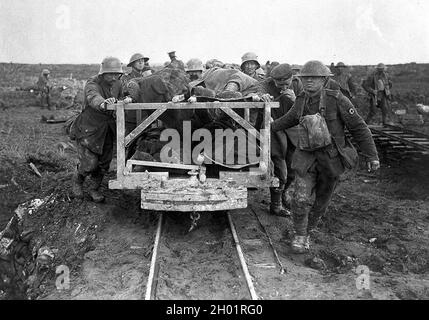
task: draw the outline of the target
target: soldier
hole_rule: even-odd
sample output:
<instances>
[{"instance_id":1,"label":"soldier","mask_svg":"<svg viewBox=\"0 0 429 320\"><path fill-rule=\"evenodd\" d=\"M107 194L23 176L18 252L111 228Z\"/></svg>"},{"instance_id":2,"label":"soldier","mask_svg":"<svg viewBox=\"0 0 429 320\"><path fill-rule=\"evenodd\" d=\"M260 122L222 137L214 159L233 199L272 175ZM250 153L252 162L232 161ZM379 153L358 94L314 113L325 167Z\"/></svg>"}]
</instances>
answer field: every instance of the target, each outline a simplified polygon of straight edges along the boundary
<instances>
[{"instance_id":1,"label":"soldier","mask_svg":"<svg viewBox=\"0 0 429 320\"><path fill-rule=\"evenodd\" d=\"M392 82L390 78L386 72L386 67L383 63L379 63L375 71L369 74L367 78L362 82L362 86L367 93L369 94L370 108L369 112L365 121L368 125L371 120L376 113L376 108L380 108L382 115L382 121L383 125L392 123L387 121L388 115L390 113L389 102L391 98L391 94L390 90L392 86Z\"/></svg>"},{"instance_id":2,"label":"soldier","mask_svg":"<svg viewBox=\"0 0 429 320\"><path fill-rule=\"evenodd\" d=\"M354 99L356 95L356 87L352 78L352 75L348 71L348 67L342 62L338 62L335 68L335 73L333 79L339 84L341 92L350 100Z\"/></svg>"},{"instance_id":3,"label":"soldier","mask_svg":"<svg viewBox=\"0 0 429 320\"><path fill-rule=\"evenodd\" d=\"M256 54L252 52L247 52L249 53L245 53L241 58L242 60L241 67L241 71L251 77L259 81L261 81L265 79L265 75L263 70L260 65L260 64L257 59L257 55Z\"/></svg>"},{"instance_id":4,"label":"soldier","mask_svg":"<svg viewBox=\"0 0 429 320\"><path fill-rule=\"evenodd\" d=\"M295 77L299 72L301 68L297 65L295 64L291 66L292 72Z\"/></svg>"},{"instance_id":5,"label":"soldier","mask_svg":"<svg viewBox=\"0 0 429 320\"><path fill-rule=\"evenodd\" d=\"M356 166L358 162L357 152L345 136L344 128L346 127L366 158L368 170L377 170L380 166L376 148L369 129L352 104L339 90L326 89L327 81L331 75L329 68L319 61L309 61L303 67L299 75L303 83L304 91L297 97L294 105L287 114L272 122L271 128L274 132L292 127L301 123L298 147L293 154L292 167L296 171L294 196L292 200L292 210L295 235L291 245L293 252L298 253L305 253L309 248L309 232L317 227L318 222L326 211L340 176L346 169L350 169ZM325 130L311 131L311 122L316 126ZM314 191L315 201L310 201ZM321 136L318 132L325 133Z\"/></svg>"},{"instance_id":6,"label":"soldier","mask_svg":"<svg viewBox=\"0 0 429 320\"><path fill-rule=\"evenodd\" d=\"M107 106L115 103L123 97L122 85L119 79L123 72L121 63L119 59L114 57L106 57L101 64L100 70L98 75L91 78L86 82L84 89L84 94L83 111L76 119L71 128L70 138L76 140L79 162L78 168L73 180L72 190L76 198L83 198L83 184L86 177L90 175L90 181L89 193L94 202L102 202L104 198L103 194L98 191L104 175L108 170L112 159L113 151L114 139L116 131L116 125L113 111L107 111ZM124 103L131 102L131 98L125 98Z\"/></svg>"},{"instance_id":7,"label":"soldier","mask_svg":"<svg viewBox=\"0 0 429 320\"><path fill-rule=\"evenodd\" d=\"M145 67L145 58L142 53L137 53L132 55L128 64L127 63L127 67L131 67L132 69L130 73L124 75L121 79L123 83L123 87L126 88L126 85L131 79L138 78L150 75L151 73L144 71Z\"/></svg>"},{"instance_id":8,"label":"soldier","mask_svg":"<svg viewBox=\"0 0 429 320\"><path fill-rule=\"evenodd\" d=\"M291 168L291 161L297 140L294 127L289 129L277 131L272 133L271 142L271 156L274 166L274 174L279 180L281 185L277 188L270 188L271 201L270 208L270 213L276 215L284 216L289 214L288 209L290 209L290 201L287 196L287 190L294 179L294 174ZM269 95L272 100L280 102L280 108L276 109L272 109L272 118L277 119L284 115L290 110L294 103L297 96L303 91L303 87L299 78L293 76L291 68L289 64L280 64L271 70L269 78L262 82L262 86L265 93ZM287 208L286 210L283 205Z\"/></svg>"},{"instance_id":9,"label":"soldier","mask_svg":"<svg viewBox=\"0 0 429 320\"><path fill-rule=\"evenodd\" d=\"M45 107L50 108L51 104L51 99L50 95L51 87L52 87L51 82L49 78L51 72L47 69L43 69L37 83L37 86L40 93L40 99L41 107L43 108Z\"/></svg>"},{"instance_id":10,"label":"soldier","mask_svg":"<svg viewBox=\"0 0 429 320\"><path fill-rule=\"evenodd\" d=\"M191 81L193 81L198 80L202 78L202 74L204 70L204 69L202 61L196 58L192 58L194 59L191 59L187 62L185 70L188 75L189 76Z\"/></svg>"},{"instance_id":11,"label":"soldier","mask_svg":"<svg viewBox=\"0 0 429 320\"><path fill-rule=\"evenodd\" d=\"M172 65L176 68L178 68L182 70L185 70L185 66L183 62L183 61L177 59L177 57L175 51L170 51L172 52L168 52L169 57L170 57L171 62L169 63Z\"/></svg>"},{"instance_id":12,"label":"soldier","mask_svg":"<svg viewBox=\"0 0 429 320\"><path fill-rule=\"evenodd\" d=\"M123 93L125 95L129 95L128 89L127 87L130 81L133 79L145 77L151 75L151 71L145 70L145 58L143 54L139 53L134 53L131 57L127 66L132 68L131 72L121 77ZM136 110L126 110L125 113L125 128L126 126L125 134L130 133L137 125L137 114Z\"/></svg>"}]
</instances>

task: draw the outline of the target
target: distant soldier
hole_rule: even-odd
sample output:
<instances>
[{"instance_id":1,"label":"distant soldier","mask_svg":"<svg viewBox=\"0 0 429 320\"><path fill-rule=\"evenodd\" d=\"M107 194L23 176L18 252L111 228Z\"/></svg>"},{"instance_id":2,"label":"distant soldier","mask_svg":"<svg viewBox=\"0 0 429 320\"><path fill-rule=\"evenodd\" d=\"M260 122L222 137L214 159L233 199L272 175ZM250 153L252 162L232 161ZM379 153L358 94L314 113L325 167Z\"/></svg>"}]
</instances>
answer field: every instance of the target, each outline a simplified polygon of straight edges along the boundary
<instances>
[{"instance_id":1,"label":"distant soldier","mask_svg":"<svg viewBox=\"0 0 429 320\"><path fill-rule=\"evenodd\" d=\"M299 72L301 68L299 68L301 67L295 64L294 63L291 67L293 75L296 76Z\"/></svg>"},{"instance_id":2,"label":"distant soldier","mask_svg":"<svg viewBox=\"0 0 429 320\"><path fill-rule=\"evenodd\" d=\"M196 58L194 58L189 60L186 64L185 70L188 75L189 76L191 81L193 81L198 80L202 78L202 74L204 70L203 64L201 60Z\"/></svg>"},{"instance_id":3,"label":"distant soldier","mask_svg":"<svg viewBox=\"0 0 429 320\"><path fill-rule=\"evenodd\" d=\"M265 79L265 74L260 64L257 59L258 58L256 54L252 52L247 52L240 58L242 59L241 66L241 71L247 75L259 81L261 81Z\"/></svg>"},{"instance_id":4,"label":"distant soldier","mask_svg":"<svg viewBox=\"0 0 429 320\"><path fill-rule=\"evenodd\" d=\"M138 78L146 76L148 76L152 73L149 71L144 71L145 67L145 58L143 54L139 53L136 53L131 56L129 63L128 62L127 66L132 68L130 73L125 74L121 79L122 80L124 89L125 89L128 82L132 79Z\"/></svg>"},{"instance_id":5,"label":"distant soldier","mask_svg":"<svg viewBox=\"0 0 429 320\"><path fill-rule=\"evenodd\" d=\"M347 169L351 169L358 164L358 154L345 135L345 127L349 131L362 153L366 158L368 170L377 170L380 165L377 152L371 132L350 101L338 90L333 90L326 88L331 72L321 61L308 61L301 70L299 76L303 84L304 90L297 98L293 106L287 114L272 122L271 129L275 132L299 125L300 129L299 142L293 156L292 167L295 171L294 195L292 199L292 210L295 235L291 245L293 252L298 253L303 253L310 249L310 234L326 211L340 176ZM315 200L311 200L314 194Z\"/></svg>"},{"instance_id":6,"label":"distant soldier","mask_svg":"<svg viewBox=\"0 0 429 320\"><path fill-rule=\"evenodd\" d=\"M287 190L295 178L291 165L292 157L297 141L296 133L293 127L289 129L273 132L271 138L271 156L274 166L274 174L279 180L281 185L277 188L270 188L271 201L270 208L270 213L276 215L284 216L289 214L282 204L282 200L287 209L290 209L290 201L287 197ZM292 107L297 96L303 91L303 87L299 78L293 76L291 68L289 64L280 64L271 70L269 78L262 82L263 91L271 97L268 101L274 100L280 102L280 108L271 110L272 118L277 119L286 114Z\"/></svg>"},{"instance_id":7,"label":"distant soldier","mask_svg":"<svg viewBox=\"0 0 429 320\"><path fill-rule=\"evenodd\" d=\"M40 103L42 108L46 107L50 109L51 103L51 99L50 94L52 86L51 83L49 76L50 76L50 71L47 69L43 69L40 75L37 83L37 87L39 91L40 95Z\"/></svg>"},{"instance_id":8,"label":"distant soldier","mask_svg":"<svg viewBox=\"0 0 429 320\"><path fill-rule=\"evenodd\" d=\"M114 116L114 111L108 111L107 107L123 97L122 85L119 78L123 73L122 65L119 59L114 57L106 57L101 64L100 70L98 75L91 78L86 82L84 89L84 94L83 111L76 119L72 126L70 136L71 138L76 140L77 149L79 160L77 171L73 179L73 183L72 190L76 198L83 198L83 184L86 177L90 175L90 180L89 193L94 202L101 202L105 199L103 195L99 190L104 174L108 171L113 153L114 139L116 132L116 124ZM126 98L124 102L131 102L131 98Z\"/></svg>"},{"instance_id":9,"label":"distant soldier","mask_svg":"<svg viewBox=\"0 0 429 320\"><path fill-rule=\"evenodd\" d=\"M171 62L170 63L173 67L178 68L182 70L185 70L185 66L183 62L183 61L177 59L177 57L175 51L170 51L172 52L168 52L168 54L170 58Z\"/></svg>"},{"instance_id":10,"label":"distant soldier","mask_svg":"<svg viewBox=\"0 0 429 320\"><path fill-rule=\"evenodd\" d=\"M391 123L387 121L388 116L390 112L389 101L391 98L391 94L392 82L386 71L386 67L383 63L379 63L377 66L375 71L369 74L367 78L362 82L362 86L369 95L369 99L370 103L369 112L366 119L366 123L369 124L373 117L376 113L377 108L381 108L382 117L382 121L383 125Z\"/></svg>"},{"instance_id":11,"label":"distant soldier","mask_svg":"<svg viewBox=\"0 0 429 320\"><path fill-rule=\"evenodd\" d=\"M338 62L335 68L335 71L333 79L339 84L341 92L348 98L352 101L356 95L356 87L352 78L352 76L348 70L348 67L342 62Z\"/></svg>"}]
</instances>

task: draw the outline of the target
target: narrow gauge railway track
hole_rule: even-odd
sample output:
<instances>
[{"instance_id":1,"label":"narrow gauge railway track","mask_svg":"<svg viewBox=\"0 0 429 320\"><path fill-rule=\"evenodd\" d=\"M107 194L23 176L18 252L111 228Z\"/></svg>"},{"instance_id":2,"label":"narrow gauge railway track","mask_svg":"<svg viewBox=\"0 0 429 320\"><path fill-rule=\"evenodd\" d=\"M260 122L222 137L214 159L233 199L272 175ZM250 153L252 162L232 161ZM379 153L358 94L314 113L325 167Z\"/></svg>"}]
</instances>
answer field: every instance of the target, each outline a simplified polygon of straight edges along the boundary
<instances>
[{"instance_id":1,"label":"narrow gauge railway track","mask_svg":"<svg viewBox=\"0 0 429 320\"><path fill-rule=\"evenodd\" d=\"M249 272L249 258L243 250L234 222L233 215L229 212L218 212L216 213L203 213L197 229L188 234L188 219L183 219L183 214L171 213L160 213L152 253L149 275L147 283L145 296L145 300L168 299L198 299L203 296L209 299L247 299L256 300L260 299L255 288L253 278ZM249 207L244 213L250 219L257 219L262 233L269 239L269 244L273 252L273 260L265 264L276 269L276 261L280 268L280 273L284 273L286 269L282 265L269 236L266 231L253 208Z\"/></svg>"},{"instance_id":2,"label":"narrow gauge railway track","mask_svg":"<svg viewBox=\"0 0 429 320\"><path fill-rule=\"evenodd\" d=\"M376 144L380 152L389 160L397 160L407 158L421 158L429 155L429 136L422 133L397 126L390 125L380 126L370 126L369 127L372 133L374 141ZM351 138L349 133L346 134ZM351 139L353 143L353 139Z\"/></svg>"}]
</instances>

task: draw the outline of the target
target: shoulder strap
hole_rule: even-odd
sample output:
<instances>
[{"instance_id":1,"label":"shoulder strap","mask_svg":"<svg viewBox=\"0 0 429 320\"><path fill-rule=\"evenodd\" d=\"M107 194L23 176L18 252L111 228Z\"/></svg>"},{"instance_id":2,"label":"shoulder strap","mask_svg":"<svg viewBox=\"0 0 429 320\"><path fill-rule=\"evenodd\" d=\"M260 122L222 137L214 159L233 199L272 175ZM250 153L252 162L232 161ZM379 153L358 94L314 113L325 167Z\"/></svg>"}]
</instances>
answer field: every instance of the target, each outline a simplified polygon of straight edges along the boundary
<instances>
[{"instance_id":1,"label":"shoulder strap","mask_svg":"<svg viewBox=\"0 0 429 320\"><path fill-rule=\"evenodd\" d=\"M321 92L319 104L319 110L322 117L325 117L326 113L326 90L323 88Z\"/></svg>"}]
</instances>

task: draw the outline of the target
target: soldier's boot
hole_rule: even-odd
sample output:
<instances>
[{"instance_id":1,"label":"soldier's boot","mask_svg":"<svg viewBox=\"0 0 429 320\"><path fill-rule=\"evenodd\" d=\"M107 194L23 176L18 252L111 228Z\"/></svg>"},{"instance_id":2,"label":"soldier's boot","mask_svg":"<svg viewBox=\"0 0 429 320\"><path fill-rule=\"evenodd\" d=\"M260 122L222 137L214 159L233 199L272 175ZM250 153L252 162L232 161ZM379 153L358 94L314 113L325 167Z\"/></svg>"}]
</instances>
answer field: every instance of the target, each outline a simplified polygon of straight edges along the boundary
<instances>
[{"instance_id":1,"label":"soldier's boot","mask_svg":"<svg viewBox=\"0 0 429 320\"><path fill-rule=\"evenodd\" d=\"M290 216L290 211L287 209L283 207L282 200L281 201L282 193L282 189L278 188L270 188L271 201L270 206L270 214L278 216L282 216L285 217Z\"/></svg>"},{"instance_id":2,"label":"soldier's boot","mask_svg":"<svg viewBox=\"0 0 429 320\"><path fill-rule=\"evenodd\" d=\"M306 253L310 248L310 238L308 235L306 236L295 235L293 240L291 244L291 248L294 253L301 254Z\"/></svg>"},{"instance_id":3,"label":"soldier's boot","mask_svg":"<svg viewBox=\"0 0 429 320\"><path fill-rule=\"evenodd\" d=\"M77 173L76 173L73 178L72 183L72 192L75 198L82 199L84 198L83 185L85 178L85 176L81 174Z\"/></svg>"},{"instance_id":4,"label":"soldier's boot","mask_svg":"<svg viewBox=\"0 0 429 320\"><path fill-rule=\"evenodd\" d=\"M101 174L97 174L95 175L91 175L91 183L89 189L89 194L93 201L97 203L103 202L105 199L104 195L99 191L99 188L101 184L103 177L103 175Z\"/></svg>"}]
</instances>

